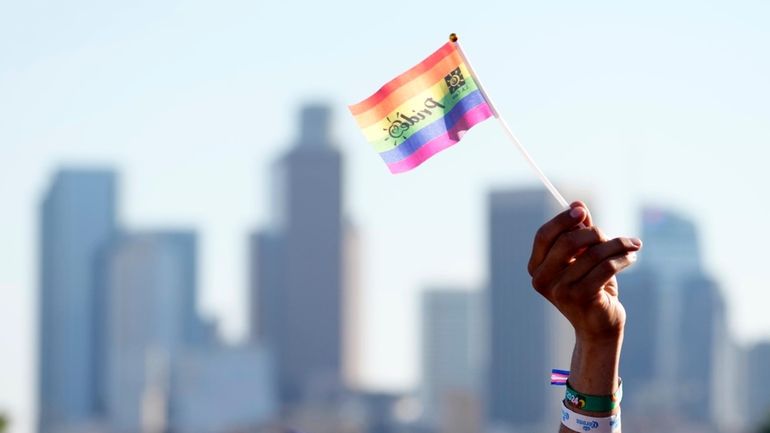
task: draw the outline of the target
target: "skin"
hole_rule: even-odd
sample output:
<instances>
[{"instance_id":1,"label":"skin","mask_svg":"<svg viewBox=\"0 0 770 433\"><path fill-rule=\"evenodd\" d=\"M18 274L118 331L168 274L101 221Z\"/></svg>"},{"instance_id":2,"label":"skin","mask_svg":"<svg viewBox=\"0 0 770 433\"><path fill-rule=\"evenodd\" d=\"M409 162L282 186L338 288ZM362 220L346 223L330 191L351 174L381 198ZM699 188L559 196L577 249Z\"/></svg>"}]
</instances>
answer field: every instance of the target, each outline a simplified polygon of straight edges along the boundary
<instances>
[{"instance_id":1,"label":"skin","mask_svg":"<svg viewBox=\"0 0 770 433\"><path fill-rule=\"evenodd\" d=\"M569 209L559 214L542 226L536 234L528 267L533 287L562 313L574 328L576 341L572 357L569 380L571 386L581 393L596 395L610 395L618 390L618 368L626 317L625 311L618 298L618 286L616 275L636 261L636 252L641 249L642 243L638 238L620 237L608 240L594 225L589 211L584 203L578 201L571 204ZM609 416L611 412L589 414L596 417ZM559 432L573 432L562 425ZM588 413L574 409L578 413Z\"/></svg>"}]
</instances>

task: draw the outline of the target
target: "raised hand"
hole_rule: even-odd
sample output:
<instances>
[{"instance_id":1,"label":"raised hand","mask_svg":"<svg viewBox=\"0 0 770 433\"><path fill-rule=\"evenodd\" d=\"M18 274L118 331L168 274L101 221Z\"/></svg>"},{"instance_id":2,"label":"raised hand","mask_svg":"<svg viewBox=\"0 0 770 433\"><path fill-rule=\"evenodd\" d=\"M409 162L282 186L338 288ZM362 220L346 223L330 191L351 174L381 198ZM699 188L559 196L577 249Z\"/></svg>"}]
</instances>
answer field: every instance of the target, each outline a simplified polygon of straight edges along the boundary
<instances>
[{"instance_id":1,"label":"raised hand","mask_svg":"<svg viewBox=\"0 0 770 433\"><path fill-rule=\"evenodd\" d=\"M608 240L597 227L593 226L589 211L582 202L574 202L570 209L563 212L542 226L536 234L528 268L534 288L554 305L572 324L579 339L597 341L617 338L622 333L625 322L625 312L618 298L618 287L615 275L633 263L642 244L639 239L623 237Z\"/></svg>"}]
</instances>

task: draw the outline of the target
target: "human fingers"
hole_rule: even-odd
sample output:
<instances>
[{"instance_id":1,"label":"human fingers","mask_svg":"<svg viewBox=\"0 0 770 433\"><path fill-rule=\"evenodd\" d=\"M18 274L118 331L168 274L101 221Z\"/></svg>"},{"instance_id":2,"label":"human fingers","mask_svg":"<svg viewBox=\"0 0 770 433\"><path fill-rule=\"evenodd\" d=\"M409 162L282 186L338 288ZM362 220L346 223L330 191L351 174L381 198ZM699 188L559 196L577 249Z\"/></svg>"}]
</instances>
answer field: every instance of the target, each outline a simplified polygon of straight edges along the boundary
<instances>
[{"instance_id":1,"label":"human fingers","mask_svg":"<svg viewBox=\"0 0 770 433\"><path fill-rule=\"evenodd\" d=\"M572 286L572 290L579 296L589 297L594 295L620 272L637 261L636 252L629 252L622 255L610 257L602 261L596 266L583 278L576 284Z\"/></svg>"},{"instance_id":2,"label":"human fingers","mask_svg":"<svg viewBox=\"0 0 770 433\"><path fill-rule=\"evenodd\" d=\"M533 273L532 284L535 289L542 294L546 292L552 285L555 280L561 276L562 272L567 265L582 251L605 240L603 235L599 229L595 227L589 227L566 232L563 232L554 243L552 248L547 253L542 262Z\"/></svg>"},{"instance_id":3,"label":"human fingers","mask_svg":"<svg viewBox=\"0 0 770 433\"><path fill-rule=\"evenodd\" d=\"M575 228L584 221L588 214L585 207L578 206L564 211L560 213L544 224L537 232L534 238L532 252L528 265L528 270L531 276L540 265L558 237L564 232L571 230Z\"/></svg>"},{"instance_id":4,"label":"human fingers","mask_svg":"<svg viewBox=\"0 0 770 433\"><path fill-rule=\"evenodd\" d=\"M582 201L578 200L579 201L575 201L570 204L570 208L581 207L583 207L586 211L587 216L583 222L585 226L589 227L593 226L593 222L591 212L587 205Z\"/></svg>"},{"instance_id":5,"label":"human fingers","mask_svg":"<svg viewBox=\"0 0 770 433\"><path fill-rule=\"evenodd\" d=\"M638 251L642 247L642 242L637 238L618 237L614 239L598 244L586 250L581 254L577 258L565 272L562 281L568 285L574 284L583 278L596 267L610 258L624 255L630 252Z\"/></svg>"}]
</instances>

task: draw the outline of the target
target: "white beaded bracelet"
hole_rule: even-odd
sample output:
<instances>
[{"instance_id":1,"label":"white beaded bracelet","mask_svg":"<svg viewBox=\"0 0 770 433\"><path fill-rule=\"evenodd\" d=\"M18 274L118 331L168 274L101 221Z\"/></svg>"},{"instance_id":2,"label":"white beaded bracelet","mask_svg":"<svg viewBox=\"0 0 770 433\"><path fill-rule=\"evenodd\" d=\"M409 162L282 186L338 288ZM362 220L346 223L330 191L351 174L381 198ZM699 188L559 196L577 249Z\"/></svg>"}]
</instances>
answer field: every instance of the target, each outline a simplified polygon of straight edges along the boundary
<instances>
[{"instance_id":1,"label":"white beaded bracelet","mask_svg":"<svg viewBox=\"0 0 770 433\"><path fill-rule=\"evenodd\" d=\"M620 412L607 417L593 417L573 412L563 401L562 410L562 419L561 423L566 427L575 432L582 432L580 431L599 433L614 433L620 431L621 425L621 421Z\"/></svg>"}]
</instances>

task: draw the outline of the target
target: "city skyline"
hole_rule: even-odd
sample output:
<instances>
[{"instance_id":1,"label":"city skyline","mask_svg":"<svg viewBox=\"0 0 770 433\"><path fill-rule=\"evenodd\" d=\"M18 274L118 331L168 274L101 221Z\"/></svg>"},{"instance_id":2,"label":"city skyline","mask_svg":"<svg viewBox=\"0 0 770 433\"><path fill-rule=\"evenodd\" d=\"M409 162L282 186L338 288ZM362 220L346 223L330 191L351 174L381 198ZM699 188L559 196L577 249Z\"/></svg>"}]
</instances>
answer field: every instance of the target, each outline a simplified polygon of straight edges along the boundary
<instances>
[{"instance_id":1,"label":"city skyline","mask_svg":"<svg viewBox=\"0 0 770 433\"><path fill-rule=\"evenodd\" d=\"M200 319L197 309L197 236L194 230L172 229L135 232L118 223L118 177L109 170L62 169L54 178L40 210L42 240L41 271L41 405L40 432L107 430L116 432L177 430L191 431L204 425L212 433L228 430L236 422L302 422L302 412L327 405L327 411L351 397L379 412L379 397L341 384L346 332L342 305L360 309L344 297L359 290L343 290L342 278L351 255L343 250L339 179L340 156L325 147L322 134L314 142L303 141L276 165L279 178L276 202L288 204L273 227L280 243L253 236L252 276L260 276L252 316L258 317L251 347L218 347L218 336ZM490 285L483 291L427 289L423 294L422 332L423 388L417 391L425 405L416 432L477 430L480 422L496 431L550 425L550 412L555 413L560 390L545 387L546 365L566 365L572 340L566 321L530 289L525 268L529 250L529 233L552 214L554 206L544 188L520 188L489 191L488 218ZM641 212L649 254L636 270L620 277L630 290L620 295L633 318L623 370L633 388L627 425L646 426L635 414L651 409L660 414L659 423L673 429L689 425L721 432L740 432L769 401L750 374L763 374L764 346L740 347L728 328L721 288L701 265L698 230L692 222L667 209L649 208ZM313 105L301 109L302 131L326 124L327 108ZM72 367L82 368L84 361L70 362L61 355L89 360L85 378L72 383ZM206 416L223 399L239 402L222 416ZM315 419L334 431L346 418L332 414ZM324 213L331 228L323 234L307 231ZM327 265L310 272L322 253L341 265ZM740 390L748 387L748 393L759 396L748 411ZM669 400L644 397L656 389L664 389ZM289 274L314 276L298 284L286 278ZM287 254L293 247L283 239L301 243L301 254ZM363 419L389 421L376 411ZM679 331L673 339L659 337L673 329ZM268 390L275 379L279 385L274 393ZM307 212L328 205L327 212ZM63 347L82 349L56 353ZM240 371L245 377L237 378L229 372ZM272 355L254 349L263 345ZM634 358L650 352L649 360ZM270 365L282 366L272 374ZM283 400L274 408L273 398Z\"/></svg>"},{"instance_id":2,"label":"city skyline","mask_svg":"<svg viewBox=\"0 0 770 433\"><path fill-rule=\"evenodd\" d=\"M288 152L276 160L272 180L273 221L249 236L250 339L245 346L221 347L215 324L206 324L198 312L198 242L196 230L177 228L136 231L120 222L120 177L111 170L62 168L53 177L40 206L40 310L39 433L103 430L114 433L192 431L204 425L212 433L220 433L239 425L300 422L309 429L319 422L331 431L353 420L341 411L344 399L356 398L368 414L358 419L363 433L371 420L393 421L358 383L344 383L344 368L360 369L343 361L357 342L347 340L361 324L345 320L359 315L360 284L347 276L357 272L359 238L345 234L351 225L343 206L342 157L329 139L329 107L312 103L299 109L298 139ZM468 418L465 430L513 431L549 428L552 413L558 413L559 391L543 384L550 366L567 366L573 341L569 325L551 305L533 292L527 268L532 233L559 210L543 187L489 190L486 209L488 284L480 291L429 289L422 294L422 387L415 390L424 406L412 423L416 431L458 431L461 412ZM620 296L632 318L622 367L633 390L626 425L645 426L636 413L652 410L659 414L658 424L670 429L693 425L724 433L740 432L766 403L750 376L764 361L762 348L738 345L728 326L722 288L702 262L700 234L694 222L671 209L650 207L641 212L647 255L632 272L619 276L628 287ZM741 390L761 396L748 411ZM214 407L232 400L225 415ZM644 397L659 392L666 398ZM231 375L240 369L243 379ZM305 415L320 410L326 415Z\"/></svg>"},{"instance_id":3,"label":"city skyline","mask_svg":"<svg viewBox=\"0 0 770 433\"><path fill-rule=\"evenodd\" d=\"M344 174L349 183L348 211L361 228L363 243L365 335L384 344L365 347L364 376L369 386L402 388L416 382L416 294L435 281L480 288L485 284L483 210L484 192L494 186L534 184L528 169L490 121L471 131L465 141L409 175L393 178L367 145L343 107L418 59L455 30L513 128L556 183L590 189L598 201L589 203L600 224L611 234L638 234L637 207L653 202L689 215L702 230L704 262L725 292L730 325L744 344L767 336L770 320L761 307L768 303L763 264L769 234L757 230L770 210L760 196L770 176L764 168L770 134L767 126L770 64L761 53L770 37L766 24L770 6L760 2L732 5L655 2L641 6L558 3L496 6L476 11L453 27L427 26L418 19L435 13L433 6L421 4L401 23L414 29L407 40L370 30L371 8L339 2L328 4L334 15L314 4L302 15L283 3L262 9L244 2L214 8L200 3L98 7L77 2L68 6L48 4L45 12L30 4L13 4L0 18L4 62L0 66L0 157L7 162L0 174L0 200L4 205L0 275L0 289L8 298L1 308L0 344L11 349L6 371L0 372L0 409L9 408L16 426L29 427L35 383L36 228L34 212L54 167L69 164L115 167L124 177L122 220L133 227L194 226L200 229L202 307L207 316L223 317L225 334L233 341L246 336L246 234L267 220L269 202L264 181L270 163L294 132L294 108L302 101L323 95L334 104L335 134L348 161ZM454 17L460 2L442 6ZM403 321L391 322L394 313L405 314Z\"/></svg>"},{"instance_id":4,"label":"city skyline","mask_svg":"<svg viewBox=\"0 0 770 433\"><path fill-rule=\"evenodd\" d=\"M698 276L700 272L709 272L702 266L701 261L700 242L696 233L698 229L693 222L688 219L682 217L677 213L661 208L647 208L641 214L641 219L644 223L643 228L643 237L648 240L648 246L652 247L649 252L647 257L641 261L644 265L643 269L655 269L658 274L666 276L664 280L674 278L671 276L680 273L684 275L691 273ZM529 233L535 231L537 224L537 220L546 220L551 215L559 211L556 202L551 202L550 197L543 188L534 188L522 187L505 190L492 190L490 193L491 203L497 202L500 209L511 208L503 212L503 216L507 211L510 217L520 218L522 214L532 213L532 210L527 207L533 201L531 196L537 195L538 199L537 201L543 209L535 213L539 216L531 221L531 228L525 224L528 230L523 230L519 226L513 231L518 234L517 241L511 243L514 245L522 245L528 243ZM527 283L528 279L523 273L523 262L527 257L517 257L521 254L527 252L524 249L517 247L512 250L516 258L512 260L507 260L513 263L518 263L522 266L515 266L508 270L506 266L494 265L501 260L494 258L495 247L491 247L493 252L490 255L490 287L494 287L494 280L495 268L502 269L504 273L514 272L525 276L519 277L517 287L521 288L514 293L524 294L524 298L531 298L532 293L529 290ZM116 239L131 240L133 237L141 241L143 237L165 237L170 241L182 245L191 245L194 249L195 243L195 232L188 232L176 230L162 232L164 231L146 231L133 233L129 232L130 236L126 237L120 229L112 228L113 235ZM51 191L57 191L63 188L59 183L67 184L56 179L62 178L66 180L71 177L75 179L82 176L86 178L89 176L101 176L110 179L113 175L112 171L108 169L95 169L91 168L81 169L73 167L64 167L55 178ZM319 122L326 125L328 114L325 108L315 105L311 105L299 112L302 114L300 118L305 128L299 131L305 131L309 128L312 129L319 126L313 124ZM274 209L279 217L271 224L266 226L264 231L256 232L252 237L252 242L259 240L261 235L273 235L277 233L273 229L283 227L291 214L281 211L279 206ZM321 148L313 148L317 145L307 142L302 142L307 138L301 138L314 135L303 132L296 148L300 150L304 149L311 150L310 154L304 156L305 172L308 168L307 164L314 162L314 158L307 158L323 147L323 140L318 141L322 144ZM494 235L495 231L492 229L495 225L494 221L498 221L498 226L502 221L504 226L506 218L499 216L495 217L494 204L492 207L492 216L490 220L489 227L490 231L489 240L493 245L500 236ZM195 296L184 296L177 300L188 309L194 305L197 307L198 303L195 302ZM191 336L200 336L203 331L203 324L186 327L193 332L186 332ZM110 218L111 224L116 225L121 220L119 212L113 209L106 213L112 215ZM286 167L280 166L286 158L279 158L276 172L284 176L291 173L286 171ZM532 308L522 305L528 303L522 300L509 306L515 310L521 309L528 310ZM274 203L283 203L286 199L290 199L297 203L297 199L289 195L285 197L274 197ZM191 286L196 287L197 273L190 273L190 277L185 277ZM77 201L59 199L58 203L62 203L68 206L76 205ZM110 185L109 189L109 196L120 196L119 191L114 191L115 187ZM50 227L51 217L43 217L43 227ZM88 221L93 217L89 214L81 212L81 216L84 221ZM82 194L76 197L79 200L91 200L88 194ZM704 279L705 286L719 284L711 279ZM196 253L186 253L192 263L196 263L194 257ZM278 193L285 193L291 189L284 188L275 188ZM569 345L563 344L555 344L551 342L550 347L560 347L564 348ZM52 199L44 200L42 209L46 209L51 205L47 203ZM112 203L107 207L121 208L121 203ZM505 356L495 356L491 359L508 359L511 357ZM493 305L495 304L501 307L508 305L504 302L494 302ZM79 224L78 220L62 220L69 221L68 224ZM695 407L701 413L700 403L695 403ZM82 184L87 188L93 188L93 186L86 183ZM342 213L338 214L340 223L343 221ZM663 374L664 377L668 374L669 379L674 373L672 372ZM703 304L699 311L702 311L709 304ZM708 374L708 369L712 368L707 364L704 371ZM511 235L502 236L503 239L511 239ZM191 317L191 313L182 313L187 317ZM268 263L273 263L275 259L268 259ZM504 199L507 193L511 195L508 199ZM547 317L550 313L544 310L543 312ZM676 363L676 359L670 362L672 366ZM734 360L728 365L737 365ZM115 180L110 180L108 184L114 184ZM535 339L530 342L533 343L539 338L535 335ZM325 126L318 131L325 132ZM87 208L87 206L80 206L80 210ZM665 361L656 360L657 362L665 364ZM338 353L336 356L342 357L343 353ZM720 304L719 309L723 310L724 306ZM556 338L564 343L567 340ZM534 300L544 303L543 301L536 298ZM545 341L546 336L542 336L541 340ZM529 375L534 379L538 376L535 375ZM328 195L324 193L319 196L321 197ZM724 312L720 312L721 316L725 316ZM732 382L728 381L727 383L732 386ZM512 213L512 209L519 209ZM667 290L674 289L667 286ZM526 368L519 368L523 372ZM281 176L277 176L276 179L281 179ZM319 134L321 137L326 136L323 134ZM663 221L666 224L658 224ZM523 286L526 290L520 290ZM749 346L743 349L751 349ZM498 375L498 379L504 375ZM348 217L343 219L349 221ZM678 344L675 342L667 344ZM719 319L724 322L726 319ZM512 328L519 328L516 325ZM341 338L341 335L334 338ZM728 416L724 419L731 419ZM691 324L690 329L694 329ZM664 366L662 370L667 370ZM675 308L681 308L680 305ZM567 363L564 360L562 364ZM536 379L533 383L538 382ZM185 338L193 338L189 336ZM551 394L547 392L543 394ZM280 185L280 182L275 185ZM502 207L499 206L505 203ZM513 281L506 277L508 280Z\"/></svg>"},{"instance_id":5,"label":"city skyline","mask_svg":"<svg viewBox=\"0 0 770 433\"><path fill-rule=\"evenodd\" d=\"M698 231L696 226L689 221L683 220L678 224L687 226L684 237L678 235L676 231L665 230L656 235L652 235L648 232L644 232L647 239L659 239L666 242L663 251L669 249L675 254L660 254L657 250L653 250L649 257L642 261L645 265L644 269L656 268L664 274L672 271L666 270L669 268L677 272L688 272L688 268L694 272L701 272L701 265L699 261L700 254L697 241L691 240L696 235L688 232ZM641 213L641 220L648 224L652 221L671 219L675 220L680 217L675 213L671 213L666 210L658 208L648 208ZM538 188L525 188L512 188L514 197L518 194L531 194L536 193L540 196L546 209L551 209L551 214L558 212L558 205L551 201L545 190ZM74 167L65 168L58 177L79 176L83 173L87 174L112 176L112 171L105 169L86 168L82 170ZM191 234L177 231L175 232L150 231L140 232L131 236L160 236L175 237L184 242L183 238ZM509 200L514 207L525 206L528 200L523 199ZM267 231L254 233L271 234L270 228L275 226L275 224L266 225ZM194 297L188 299L182 303L189 306L194 301ZM494 189L491 196L500 195L503 191ZM539 218L544 220L548 218L549 212L544 212ZM120 220L120 214L113 217L113 224ZM657 242L651 242L652 248L661 248ZM118 203L110 205L117 208L122 206ZM111 195L120 195L114 190ZM716 284L711 279L707 284ZM191 276L194 285L195 274ZM195 240L185 242L195 244ZM111 229L117 234L118 229ZM478 293L477 289L470 293ZM525 230L521 235L527 235ZM525 295L532 294L527 291ZM522 242L526 239L522 238Z\"/></svg>"},{"instance_id":6,"label":"city skyline","mask_svg":"<svg viewBox=\"0 0 770 433\"><path fill-rule=\"evenodd\" d=\"M39 211L41 241L39 307L40 328L38 410L34 430L40 433L83 432L135 433L194 432L220 433L239 426L265 424L273 415L276 404L273 357L258 340L239 345L223 345L214 323L203 320L198 311L198 241L196 231L180 228L136 231L120 223L120 177L112 170L62 168L52 179Z\"/></svg>"}]
</instances>

